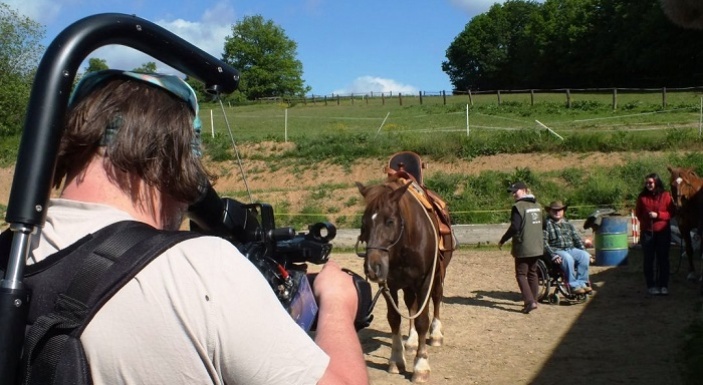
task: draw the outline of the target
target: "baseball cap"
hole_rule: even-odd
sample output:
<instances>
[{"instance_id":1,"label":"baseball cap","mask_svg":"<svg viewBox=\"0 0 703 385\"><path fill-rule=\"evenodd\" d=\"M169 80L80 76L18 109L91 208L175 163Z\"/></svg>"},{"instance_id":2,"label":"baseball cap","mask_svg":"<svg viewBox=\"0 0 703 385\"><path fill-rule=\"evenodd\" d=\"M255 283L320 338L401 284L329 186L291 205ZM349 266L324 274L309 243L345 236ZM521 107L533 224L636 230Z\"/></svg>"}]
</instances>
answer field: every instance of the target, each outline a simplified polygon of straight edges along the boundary
<instances>
[{"instance_id":1,"label":"baseball cap","mask_svg":"<svg viewBox=\"0 0 703 385\"><path fill-rule=\"evenodd\" d=\"M516 192L518 190L523 189L527 189L527 185L523 182L521 181L517 181L509 186L507 190L507 192L512 193Z\"/></svg>"}]
</instances>

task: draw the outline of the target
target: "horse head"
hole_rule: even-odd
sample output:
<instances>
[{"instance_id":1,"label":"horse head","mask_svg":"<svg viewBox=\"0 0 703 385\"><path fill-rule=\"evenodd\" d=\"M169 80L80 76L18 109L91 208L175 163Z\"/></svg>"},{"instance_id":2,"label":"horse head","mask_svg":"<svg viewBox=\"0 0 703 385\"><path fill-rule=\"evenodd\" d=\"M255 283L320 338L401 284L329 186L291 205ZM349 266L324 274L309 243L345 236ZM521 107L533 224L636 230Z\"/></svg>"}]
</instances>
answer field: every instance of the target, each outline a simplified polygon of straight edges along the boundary
<instances>
[{"instance_id":1,"label":"horse head","mask_svg":"<svg viewBox=\"0 0 703 385\"><path fill-rule=\"evenodd\" d=\"M365 198L366 206L362 219L359 241L366 243L366 252L362 255L365 259L364 267L366 275L372 282L385 283L388 278L391 257L398 254L401 246L399 243L405 232L405 221L401 199L412 182L404 183L389 183L372 186L366 186L356 181L359 192Z\"/></svg>"},{"instance_id":2,"label":"horse head","mask_svg":"<svg viewBox=\"0 0 703 385\"><path fill-rule=\"evenodd\" d=\"M670 185L671 191L676 207L680 208L687 202L692 200L701 187L701 180L692 168L676 168L669 166L667 168L670 173Z\"/></svg>"}]
</instances>

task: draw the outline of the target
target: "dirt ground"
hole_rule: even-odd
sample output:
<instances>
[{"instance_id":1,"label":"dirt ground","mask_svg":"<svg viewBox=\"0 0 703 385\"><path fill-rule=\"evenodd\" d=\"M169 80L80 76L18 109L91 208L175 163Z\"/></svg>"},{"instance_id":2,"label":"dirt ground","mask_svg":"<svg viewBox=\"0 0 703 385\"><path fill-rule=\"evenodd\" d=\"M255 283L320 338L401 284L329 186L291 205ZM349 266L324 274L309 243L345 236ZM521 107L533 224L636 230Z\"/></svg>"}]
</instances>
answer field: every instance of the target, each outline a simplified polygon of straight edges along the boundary
<instances>
[{"instance_id":1,"label":"dirt ground","mask_svg":"<svg viewBox=\"0 0 703 385\"><path fill-rule=\"evenodd\" d=\"M430 347L431 384L657 384L683 384L677 361L686 328L695 317L700 317L700 298L697 284L685 281L685 266L678 268L678 252L673 252L671 294L668 298L646 296L639 255L631 255L627 267L592 266L591 279L596 291L586 304L556 305L543 304L528 316L520 312L522 305L514 275L512 259L507 252L473 248L456 251L448 270L442 312L445 340L443 347ZM341 180L368 182L381 179L386 160L365 160L346 168L334 165L293 165L275 170L262 162L246 160L244 164L250 190L274 191L268 195L258 196L254 200L275 204L279 200L290 201L292 211L305 190L324 183L336 184ZM629 154L595 154L540 155L505 155L482 157L471 160L429 164L426 173L438 172L476 174L484 170L511 171L518 167L529 167L536 171L557 170L566 167L584 167L621 164ZM390 331L385 317L386 306L382 298L374 310L375 318L371 326L361 331L360 335L372 384L410 384L411 373L391 374L386 372L390 349ZM216 186L219 191L242 191L244 187L237 165L221 164L213 167L221 176ZM332 259L362 275L362 260L352 254L338 254L333 251ZM8 202L13 168L0 169L0 201ZM286 145L276 144L262 144L240 148L245 159L248 152L279 151ZM359 194L351 186L348 194ZM407 357L410 369L413 357Z\"/></svg>"},{"instance_id":2,"label":"dirt ground","mask_svg":"<svg viewBox=\"0 0 703 385\"><path fill-rule=\"evenodd\" d=\"M465 249L455 253L448 270L442 312L445 346L429 348L431 371L430 384L536 384L633 384L672 385L683 384L678 363L681 345L684 340L684 330L695 317L701 317L697 283L687 282L685 267L678 268L678 250L672 251L671 294L667 297L651 297L646 294L639 253L629 255L627 266L592 266L590 278L595 291L586 303L568 305L563 299L559 305L541 304L538 309L527 315L521 313L522 303L514 276L512 258L506 252ZM360 333L372 385L409 384L412 373L394 374L387 373L387 362L390 355L390 329L386 320L386 303L380 298L374 310L374 322ZM363 273L362 260L353 254L333 254L332 259L358 273ZM413 358L405 355L410 370ZM403 332L407 336L407 325L404 321Z\"/></svg>"}]
</instances>

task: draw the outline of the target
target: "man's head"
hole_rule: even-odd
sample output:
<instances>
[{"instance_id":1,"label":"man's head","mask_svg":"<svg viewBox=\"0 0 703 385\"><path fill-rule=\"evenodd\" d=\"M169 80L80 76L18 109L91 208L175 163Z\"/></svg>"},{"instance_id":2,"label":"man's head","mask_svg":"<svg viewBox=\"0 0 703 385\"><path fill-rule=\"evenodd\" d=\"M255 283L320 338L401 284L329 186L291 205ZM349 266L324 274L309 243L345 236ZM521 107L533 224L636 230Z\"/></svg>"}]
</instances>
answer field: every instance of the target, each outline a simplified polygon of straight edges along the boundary
<instances>
[{"instance_id":1,"label":"man's head","mask_svg":"<svg viewBox=\"0 0 703 385\"><path fill-rule=\"evenodd\" d=\"M74 91L69 106L69 111L60 146L54 184L57 188L65 178L67 182L77 177L97 157L101 158L104 167L114 183L127 194L135 195L134 177L178 202L190 203L198 197L199 187L209 176L204 169L200 160L199 135L199 124L195 94L187 83L177 77L153 74L139 74L115 70L108 70L85 75Z\"/></svg>"},{"instance_id":2,"label":"man's head","mask_svg":"<svg viewBox=\"0 0 703 385\"><path fill-rule=\"evenodd\" d=\"M512 194L515 199L518 199L528 194L529 193L529 189L525 183L521 181L517 181L509 186L507 190L507 192Z\"/></svg>"},{"instance_id":3,"label":"man's head","mask_svg":"<svg viewBox=\"0 0 703 385\"><path fill-rule=\"evenodd\" d=\"M559 220L563 218L568 205L563 204L561 201L552 201L546 208L548 213L550 217L556 220Z\"/></svg>"}]
</instances>

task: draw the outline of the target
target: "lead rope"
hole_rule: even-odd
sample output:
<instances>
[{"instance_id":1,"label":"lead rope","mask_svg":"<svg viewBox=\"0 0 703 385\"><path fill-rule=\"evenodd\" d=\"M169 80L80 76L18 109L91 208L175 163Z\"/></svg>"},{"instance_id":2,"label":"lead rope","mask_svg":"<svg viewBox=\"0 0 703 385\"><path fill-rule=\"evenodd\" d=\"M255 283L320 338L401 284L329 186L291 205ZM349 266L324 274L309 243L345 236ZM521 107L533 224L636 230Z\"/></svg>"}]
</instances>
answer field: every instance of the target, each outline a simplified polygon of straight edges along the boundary
<instances>
[{"instance_id":1,"label":"lead rope","mask_svg":"<svg viewBox=\"0 0 703 385\"><path fill-rule=\"evenodd\" d=\"M429 299L431 295L434 282L434 278L438 261L439 247L439 243L436 228L434 232L435 244L435 252L431 277L426 296L420 309L412 316L405 316L390 295L390 291L385 284L381 285L381 290L378 292L382 292L388 303L390 303L392 307L401 317L409 320L413 320L419 316L423 312L425 307L429 303ZM424 206L414 194L410 194L422 208L430 224L434 227L434 225ZM377 292L376 298L378 298L378 294Z\"/></svg>"}]
</instances>

